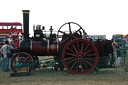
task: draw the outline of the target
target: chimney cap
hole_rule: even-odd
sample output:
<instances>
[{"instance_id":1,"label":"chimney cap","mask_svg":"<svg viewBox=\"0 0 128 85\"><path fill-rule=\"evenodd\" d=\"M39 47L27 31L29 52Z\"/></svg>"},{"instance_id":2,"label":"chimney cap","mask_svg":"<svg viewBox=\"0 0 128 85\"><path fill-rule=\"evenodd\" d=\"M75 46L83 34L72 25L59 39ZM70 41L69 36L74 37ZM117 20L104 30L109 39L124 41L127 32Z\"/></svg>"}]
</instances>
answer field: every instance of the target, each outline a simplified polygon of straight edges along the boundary
<instances>
[{"instance_id":1,"label":"chimney cap","mask_svg":"<svg viewBox=\"0 0 128 85\"><path fill-rule=\"evenodd\" d=\"M28 10L22 10L23 13L25 13L29 14L30 11Z\"/></svg>"}]
</instances>

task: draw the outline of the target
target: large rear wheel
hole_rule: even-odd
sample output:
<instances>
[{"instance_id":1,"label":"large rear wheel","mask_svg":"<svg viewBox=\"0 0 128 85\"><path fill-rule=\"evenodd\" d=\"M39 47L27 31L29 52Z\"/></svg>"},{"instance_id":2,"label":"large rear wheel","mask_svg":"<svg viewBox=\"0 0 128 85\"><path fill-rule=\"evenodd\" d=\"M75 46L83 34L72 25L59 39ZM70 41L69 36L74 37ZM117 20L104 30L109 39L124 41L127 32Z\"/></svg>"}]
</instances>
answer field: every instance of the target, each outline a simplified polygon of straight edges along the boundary
<instances>
[{"instance_id":1,"label":"large rear wheel","mask_svg":"<svg viewBox=\"0 0 128 85\"><path fill-rule=\"evenodd\" d=\"M90 72L96 67L98 60L98 53L97 49L90 41L82 39L77 39L70 41L64 48L62 54L62 60L64 65L67 69L68 70L73 73L78 74L85 74Z\"/></svg>"}]
</instances>

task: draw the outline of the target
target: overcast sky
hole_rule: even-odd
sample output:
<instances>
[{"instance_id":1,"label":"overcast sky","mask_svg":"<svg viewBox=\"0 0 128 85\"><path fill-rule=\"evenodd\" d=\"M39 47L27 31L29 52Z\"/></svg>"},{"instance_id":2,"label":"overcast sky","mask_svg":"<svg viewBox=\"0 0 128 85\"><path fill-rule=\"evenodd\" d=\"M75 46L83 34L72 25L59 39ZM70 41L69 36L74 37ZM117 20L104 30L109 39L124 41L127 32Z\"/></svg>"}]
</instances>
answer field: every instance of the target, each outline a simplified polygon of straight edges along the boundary
<instances>
[{"instance_id":1,"label":"overcast sky","mask_svg":"<svg viewBox=\"0 0 128 85\"><path fill-rule=\"evenodd\" d=\"M111 39L113 34L128 34L128 0L0 0L0 22L19 22L23 23L23 19L22 10L30 10L30 27L30 35L33 35L32 29L34 24L37 25L37 24L44 25L46 30L47 30L52 26L55 31L58 31L59 27L63 24L67 22L75 22L81 25L88 35L107 35L105 36L109 39Z\"/></svg>"}]
</instances>

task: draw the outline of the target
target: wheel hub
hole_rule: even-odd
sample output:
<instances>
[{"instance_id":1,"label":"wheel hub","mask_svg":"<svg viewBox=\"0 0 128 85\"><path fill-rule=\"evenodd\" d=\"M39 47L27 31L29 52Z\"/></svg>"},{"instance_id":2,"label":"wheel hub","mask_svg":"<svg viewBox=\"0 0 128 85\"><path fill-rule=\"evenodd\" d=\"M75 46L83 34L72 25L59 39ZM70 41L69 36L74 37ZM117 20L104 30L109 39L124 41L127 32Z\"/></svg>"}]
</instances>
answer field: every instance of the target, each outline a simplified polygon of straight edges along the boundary
<instances>
[{"instance_id":1,"label":"wheel hub","mask_svg":"<svg viewBox=\"0 0 128 85\"><path fill-rule=\"evenodd\" d=\"M79 60L83 58L83 55L79 54L78 53L77 57Z\"/></svg>"}]
</instances>

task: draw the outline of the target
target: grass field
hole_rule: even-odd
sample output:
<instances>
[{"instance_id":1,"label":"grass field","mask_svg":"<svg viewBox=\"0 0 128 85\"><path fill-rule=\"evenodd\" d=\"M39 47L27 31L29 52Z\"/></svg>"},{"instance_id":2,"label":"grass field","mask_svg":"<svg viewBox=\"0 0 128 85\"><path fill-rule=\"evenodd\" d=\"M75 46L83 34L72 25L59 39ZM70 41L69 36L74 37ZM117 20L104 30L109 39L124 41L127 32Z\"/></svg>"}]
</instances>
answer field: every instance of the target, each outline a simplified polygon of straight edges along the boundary
<instances>
[{"instance_id":1,"label":"grass field","mask_svg":"<svg viewBox=\"0 0 128 85\"><path fill-rule=\"evenodd\" d=\"M122 67L113 68L99 69L101 70L101 74L91 74L93 73L79 75L70 73L70 72L66 70L62 71L58 71L43 69L32 70L31 73L32 74L28 76L16 77L10 77L10 74L14 72L11 71L7 72L3 72L1 68L0 71L0 85L127 85L128 83L128 74L125 70L123 65ZM48 57L39 57L40 60L43 60L48 58L52 58L52 56Z\"/></svg>"},{"instance_id":2,"label":"grass field","mask_svg":"<svg viewBox=\"0 0 128 85\"><path fill-rule=\"evenodd\" d=\"M31 75L30 76L14 77L10 77L10 74L13 73L12 71L8 72L3 72L0 68L0 85L30 85L28 84L35 85L66 85L64 84L71 85L75 85L73 84L78 85L76 84L81 85L127 85L128 83L128 72L127 74L123 67L117 67L119 68L115 68L101 69L101 72L103 73L99 74L92 74L92 73L80 75L73 74L66 70L62 71L58 71L48 70L44 69L46 70L40 69L42 70L35 70L31 71Z\"/></svg>"}]
</instances>

